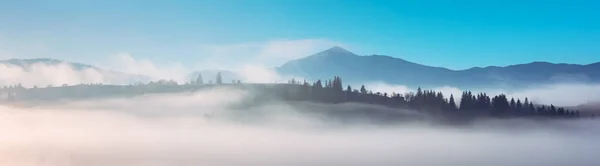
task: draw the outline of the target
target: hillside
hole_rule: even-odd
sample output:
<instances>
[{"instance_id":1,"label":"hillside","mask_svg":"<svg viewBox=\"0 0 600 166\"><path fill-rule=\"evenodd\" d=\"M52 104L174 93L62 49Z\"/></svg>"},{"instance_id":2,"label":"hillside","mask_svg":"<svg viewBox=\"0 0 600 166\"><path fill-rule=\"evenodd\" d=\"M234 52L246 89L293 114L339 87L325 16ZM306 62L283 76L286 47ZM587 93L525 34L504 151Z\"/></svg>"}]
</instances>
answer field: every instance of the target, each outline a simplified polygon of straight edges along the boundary
<instances>
[{"instance_id":1,"label":"hillside","mask_svg":"<svg viewBox=\"0 0 600 166\"><path fill-rule=\"evenodd\" d=\"M423 87L450 86L465 88L488 88L495 87L518 88L541 84L572 82L578 82L595 83L600 82L600 63L596 63L587 65L569 64L557 64L545 62L534 62L526 64L520 64L502 67L495 66L483 67L476 67L464 70L453 70L445 68L424 65L389 56L381 55L360 56L340 47L334 47L304 58L290 61L277 68L280 73L294 75L311 79L324 78L331 75L337 75L344 78L351 83L361 83L377 81L382 81L387 83L407 85L413 87L419 86Z\"/></svg>"},{"instance_id":2,"label":"hillside","mask_svg":"<svg viewBox=\"0 0 600 166\"><path fill-rule=\"evenodd\" d=\"M453 70L441 67L429 66L412 62L399 58L382 55L361 56L340 47L335 47L300 59L292 60L276 68L280 74L305 78L311 80L315 80L330 77L334 75L345 78L346 83L355 84L362 84L379 81L392 84L406 85L413 88L419 87L430 88L444 86L450 86L464 89L497 88L513 89L524 88L541 84L564 83L576 82L581 83L600 83L600 62L586 65L540 62L536 62L499 67L500 66L475 67L463 70ZM19 67L23 71L31 71L36 69L40 72L44 72L39 65L54 67L66 66L76 72L93 71L96 80L115 84L126 84L138 82L145 82L151 79L147 76L129 74L117 71L106 70L90 65L45 58L38 59L11 59L0 62L6 66ZM190 73L187 80L195 80L200 72L206 81L215 79L216 73L221 73L226 82L243 79L232 71L214 70L204 70ZM81 73L81 82L87 82L84 77L87 73ZM14 82L16 80L0 80L2 82L10 81ZM79 81L70 80L72 82L79 83Z\"/></svg>"},{"instance_id":3,"label":"hillside","mask_svg":"<svg viewBox=\"0 0 600 166\"><path fill-rule=\"evenodd\" d=\"M468 92L459 97L444 97L442 93L431 90L419 90L415 93L399 94L373 93L363 87L358 90L343 90L342 78L336 77L323 86L322 81L316 81L312 85L295 83L283 84L246 84L242 83L228 84L185 84L181 85L174 83L155 83L132 85L84 85L38 88L31 88L13 87L0 89L1 96L0 100L1 104L12 105L27 105L27 103L52 103L58 101L81 100L104 98L116 98L140 96L154 94L192 94L198 91L206 91L215 92L226 89L244 92L243 100L228 105L235 108L246 109L266 103L276 103L301 102L331 104L359 103L392 108L388 113L392 114L400 109L413 110L443 119L464 120L479 117L520 118L528 117L535 118L576 118L580 115L579 111L557 107L553 105L548 106L540 105L536 106L533 102L510 98L502 94L493 96ZM375 110L366 109L355 114L359 116L367 114ZM349 114L340 112L340 116Z\"/></svg>"}]
</instances>

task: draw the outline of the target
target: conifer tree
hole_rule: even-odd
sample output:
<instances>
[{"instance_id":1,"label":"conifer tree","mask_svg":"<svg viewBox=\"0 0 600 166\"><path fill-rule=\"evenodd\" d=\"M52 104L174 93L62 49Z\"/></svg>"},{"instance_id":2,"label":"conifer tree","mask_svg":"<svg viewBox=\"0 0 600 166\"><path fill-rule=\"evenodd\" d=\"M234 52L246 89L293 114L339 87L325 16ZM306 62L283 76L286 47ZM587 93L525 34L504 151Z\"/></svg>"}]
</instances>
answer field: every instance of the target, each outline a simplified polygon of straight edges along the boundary
<instances>
[{"instance_id":1,"label":"conifer tree","mask_svg":"<svg viewBox=\"0 0 600 166\"><path fill-rule=\"evenodd\" d=\"M516 108L516 103L514 99L515 98L511 98L510 105L509 106L511 110L515 110Z\"/></svg>"},{"instance_id":2,"label":"conifer tree","mask_svg":"<svg viewBox=\"0 0 600 166\"><path fill-rule=\"evenodd\" d=\"M449 105L451 110L456 110L457 108L455 101L455 100L452 94L451 95L449 99Z\"/></svg>"},{"instance_id":3,"label":"conifer tree","mask_svg":"<svg viewBox=\"0 0 600 166\"><path fill-rule=\"evenodd\" d=\"M216 84L222 84L223 82L222 81L222 77L220 72L218 72L216 78Z\"/></svg>"},{"instance_id":4,"label":"conifer tree","mask_svg":"<svg viewBox=\"0 0 600 166\"><path fill-rule=\"evenodd\" d=\"M201 73L199 73L196 79L195 84L204 84L203 79Z\"/></svg>"},{"instance_id":5,"label":"conifer tree","mask_svg":"<svg viewBox=\"0 0 600 166\"><path fill-rule=\"evenodd\" d=\"M364 85L362 85L360 89L360 93L365 94L367 94L367 91Z\"/></svg>"}]
</instances>

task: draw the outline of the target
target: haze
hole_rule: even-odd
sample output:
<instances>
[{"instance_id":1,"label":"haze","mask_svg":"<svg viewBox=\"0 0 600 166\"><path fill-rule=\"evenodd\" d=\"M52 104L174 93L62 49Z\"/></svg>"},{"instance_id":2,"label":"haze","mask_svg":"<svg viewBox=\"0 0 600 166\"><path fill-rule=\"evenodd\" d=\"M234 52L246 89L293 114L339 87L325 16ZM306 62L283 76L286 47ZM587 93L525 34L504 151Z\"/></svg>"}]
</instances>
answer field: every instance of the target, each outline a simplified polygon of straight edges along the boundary
<instances>
[{"instance_id":1,"label":"haze","mask_svg":"<svg viewBox=\"0 0 600 166\"><path fill-rule=\"evenodd\" d=\"M315 107L305 103L290 104L274 103L243 109L233 109L229 106L253 96L248 92L237 89L218 88L194 93L143 96L131 98L117 98L98 100L68 101L60 103L47 103L35 105L5 106L0 107L0 133L4 133L0 140L0 165L24 166L29 165L59 166L70 165L88 166L93 165L366 165L563 165L595 165L600 163L595 154L600 145L595 143L599 138L599 123L591 120L569 121L494 120L478 121L466 126L447 126L436 124L425 116L409 110L398 110L401 114L411 118L398 123L382 124L375 121L377 117L360 117L351 121L343 121L337 118L313 113L377 106L339 105L322 105ZM312 113L305 108L321 108Z\"/></svg>"},{"instance_id":2,"label":"haze","mask_svg":"<svg viewBox=\"0 0 600 166\"><path fill-rule=\"evenodd\" d=\"M330 166L566 166L600 166L600 122L597 118L600 106L600 1L524 1L520 0L484 1L418 1L380 0L376 1L262 0L133 1L121 0L84 1L70 0L39 1L0 1L0 166Z\"/></svg>"}]
</instances>

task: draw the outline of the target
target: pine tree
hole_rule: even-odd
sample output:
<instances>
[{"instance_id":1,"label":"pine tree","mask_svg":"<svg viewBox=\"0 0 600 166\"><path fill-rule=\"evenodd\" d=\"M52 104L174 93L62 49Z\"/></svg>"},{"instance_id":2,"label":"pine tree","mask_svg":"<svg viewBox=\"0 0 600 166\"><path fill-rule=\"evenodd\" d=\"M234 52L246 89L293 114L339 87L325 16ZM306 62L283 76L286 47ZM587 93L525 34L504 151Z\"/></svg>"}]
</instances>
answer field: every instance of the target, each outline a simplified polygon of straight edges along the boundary
<instances>
[{"instance_id":1,"label":"pine tree","mask_svg":"<svg viewBox=\"0 0 600 166\"><path fill-rule=\"evenodd\" d=\"M516 108L516 103L514 99L515 98L511 98L510 105L509 106L511 110L515 110Z\"/></svg>"},{"instance_id":2,"label":"pine tree","mask_svg":"<svg viewBox=\"0 0 600 166\"><path fill-rule=\"evenodd\" d=\"M449 103L448 103L449 105L451 110L456 110L457 108L455 101L455 100L452 94L451 95L449 99Z\"/></svg>"},{"instance_id":3,"label":"pine tree","mask_svg":"<svg viewBox=\"0 0 600 166\"><path fill-rule=\"evenodd\" d=\"M216 84L222 84L223 82L222 81L222 77L220 72L218 72L216 78Z\"/></svg>"},{"instance_id":4,"label":"pine tree","mask_svg":"<svg viewBox=\"0 0 600 166\"><path fill-rule=\"evenodd\" d=\"M364 85L362 85L360 89L360 93L365 94L367 94L367 91Z\"/></svg>"},{"instance_id":5,"label":"pine tree","mask_svg":"<svg viewBox=\"0 0 600 166\"><path fill-rule=\"evenodd\" d=\"M459 109L464 111L465 110L471 110L472 108L472 97L471 92L464 91L461 97L460 107Z\"/></svg>"},{"instance_id":6,"label":"pine tree","mask_svg":"<svg viewBox=\"0 0 600 166\"><path fill-rule=\"evenodd\" d=\"M556 115L557 113L556 107L553 105L551 105L550 108L549 112L550 111L549 113L552 115Z\"/></svg>"},{"instance_id":7,"label":"pine tree","mask_svg":"<svg viewBox=\"0 0 600 166\"><path fill-rule=\"evenodd\" d=\"M418 87L416 95L417 98L419 98L423 97L423 92L421 88L419 87Z\"/></svg>"},{"instance_id":8,"label":"pine tree","mask_svg":"<svg viewBox=\"0 0 600 166\"><path fill-rule=\"evenodd\" d=\"M529 109L528 109L530 114L533 114L531 115L536 114L535 108L533 102L530 102L529 105Z\"/></svg>"},{"instance_id":9,"label":"pine tree","mask_svg":"<svg viewBox=\"0 0 600 166\"><path fill-rule=\"evenodd\" d=\"M339 92L343 91L343 87L341 78L337 76L334 79L332 84L333 84L332 86L335 91Z\"/></svg>"},{"instance_id":10,"label":"pine tree","mask_svg":"<svg viewBox=\"0 0 600 166\"><path fill-rule=\"evenodd\" d=\"M199 73L195 82L195 84L204 84L203 79L201 73Z\"/></svg>"},{"instance_id":11,"label":"pine tree","mask_svg":"<svg viewBox=\"0 0 600 166\"><path fill-rule=\"evenodd\" d=\"M317 89L319 89L323 88L323 86L321 80L317 80L314 84L313 87Z\"/></svg>"}]
</instances>

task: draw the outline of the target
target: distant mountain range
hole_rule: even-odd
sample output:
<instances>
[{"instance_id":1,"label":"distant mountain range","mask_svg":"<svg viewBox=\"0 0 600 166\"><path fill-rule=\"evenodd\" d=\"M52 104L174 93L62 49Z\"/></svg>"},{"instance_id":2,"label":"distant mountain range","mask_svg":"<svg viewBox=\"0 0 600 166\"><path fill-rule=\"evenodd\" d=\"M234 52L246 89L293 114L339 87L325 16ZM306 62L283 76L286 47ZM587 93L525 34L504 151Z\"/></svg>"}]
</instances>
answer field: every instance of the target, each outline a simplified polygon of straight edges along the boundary
<instances>
[{"instance_id":1,"label":"distant mountain range","mask_svg":"<svg viewBox=\"0 0 600 166\"><path fill-rule=\"evenodd\" d=\"M21 71L26 72L44 72L50 74L65 74L63 73L52 73L66 69L71 69L76 72L80 72L77 76L78 78L83 79L90 78L85 76L83 73L94 75L101 76L103 81L110 83L117 84L127 84L137 82L146 82L152 79L148 76L124 73L123 72L104 69L95 66L79 63L69 62L55 59L45 58L39 58L35 59L12 59L4 60L0 61L0 65L7 67L16 68L20 68ZM85 82L89 80L81 80L80 83L97 83L95 82ZM0 82L12 82L12 80L0 80ZM50 69L46 67L53 67L54 69L50 71L43 71ZM37 73L37 76L41 76L41 73ZM2 79L11 79L9 77ZM1 72L7 72L5 71L0 71Z\"/></svg>"},{"instance_id":2,"label":"distant mountain range","mask_svg":"<svg viewBox=\"0 0 600 166\"><path fill-rule=\"evenodd\" d=\"M478 88L501 87L509 88L524 87L539 84L574 82L596 83L600 82L600 63L595 63L586 65L570 64L557 64L545 62L534 62L526 64L520 64L503 67L491 66L482 68L476 67L464 70L455 70L439 67L428 66L389 56L380 55L360 56L344 49L340 47L334 47L329 49L304 58L290 61L277 68L277 71L283 74L288 74L311 79L322 78L328 78L334 75L340 76L345 82L356 83L362 83L370 81L381 81L386 83L406 85L412 87L420 86L423 87L429 87L450 86L464 88Z\"/></svg>"},{"instance_id":3,"label":"distant mountain range","mask_svg":"<svg viewBox=\"0 0 600 166\"><path fill-rule=\"evenodd\" d=\"M99 70L104 70L97 67L90 65L80 63L68 62L60 60L48 58L38 58L34 59L12 59L4 60L0 61L0 64L17 66L22 68L25 69L30 69L35 65L45 65L50 66L67 65L72 68L76 70L94 69Z\"/></svg>"},{"instance_id":4,"label":"distant mountain range","mask_svg":"<svg viewBox=\"0 0 600 166\"><path fill-rule=\"evenodd\" d=\"M573 82L584 83L600 83L600 63L596 63L584 65L574 64L557 64L545 62L536 62L499 67L498 66L476 67L464 70L453 70L441 67L428 66L385 55L377 55L361 56L339 47L334 47L300 59L292 60L274 69L282 74L300 77L311 80L332 78L334 76L340 76L345 83L360 84L379 81L391 84L399 84L411 87L429 87L450 86L462 88L490 88L494 87L513 88L524 87L541 84ZM29 68L34 64L56 65L65 64L76 70L94 69L111 78L130 80L149 80L149 77L102 69L91 65L67 62L53 59L41 58L43 59L13 59L0 61L0 64L8 64L25 68ZM231 71L215 70L206 70L189 73L188 80L194 80L200 72L203 76L205 81L213 80L217 72L221 72L225 82L240 78L240 76Z\"/></svg>"}]
</instances>

